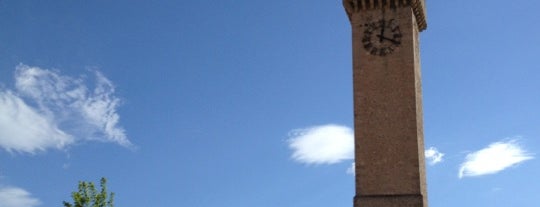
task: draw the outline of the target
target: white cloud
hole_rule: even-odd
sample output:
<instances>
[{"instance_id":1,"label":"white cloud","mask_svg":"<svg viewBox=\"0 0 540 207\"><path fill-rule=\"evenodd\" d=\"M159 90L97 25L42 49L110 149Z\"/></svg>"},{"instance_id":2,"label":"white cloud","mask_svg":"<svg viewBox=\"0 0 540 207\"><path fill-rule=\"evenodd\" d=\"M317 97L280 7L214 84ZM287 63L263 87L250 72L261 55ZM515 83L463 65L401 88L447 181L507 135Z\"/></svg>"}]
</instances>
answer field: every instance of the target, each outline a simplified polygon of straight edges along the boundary
<instances>
[{"instance_id":1,"label":"white cloud","mask_svg":"<svg viewBox=\"0 0 540 207\"><path fill-rule=\"evenodd\" d=\"M439 163L443 161L443 158L444 154L438 151L437 148L433 147L428 148L430 149L425 150L425 154L426 160L427 161L429 165L434 165ZM350 167L346 170L346 173L349 174L354 175L355 173L355 163L353 162Z\"/></svg>"},{"instance_id":2,"label":"white cloud","mask_svg":"<svg viewBox=\"0 0 540 207\"><path fill-rule=\"evenodd\" d=\"M465 162L462 163L459 172L459 177L462 178L468 176L478 176L497 173L508 168L516 165L527 160L533 159L534 157L524 150L517 142L514 138L513 140L496 142L491 144L487 147L478 151L471 153L466 156Z\"/></svg>"},{"instance_id":3,"label":"white cloud","mask_svg":"<svg viewBox=\"0 0 540 207\"><path fill-rule=\"evenodd\" d=\"M429 149L425 150L425 155L426 161L427 161L429 165L434 165L443 161L443 158L444 154L438 151L438 149L434 147L430 147Z\"/></svg>"},{"instance_id":4,"label":"white cloud","mask_svg":"<svg viewBox=\"0 0 540 207\"><path fill-rule=\"evenodd\" d=\"M73 138L59 129L51 118L39 113L34 109L26 104L23 100L9 91L5 92L0 92L0 146L1 146L8 151L22 151L32 153L36 151L42 151L48 148L61 148L73 142Z\"/></svg>"},{"instance_id":5,"label":"white cloud","mask_svg":"<svg viewBox=\"0 0 540 207\"><path fill-rule=\"evenodd\" d=\"M78 110L84 117L87 123L94 126L97 132L104 133L109 140L116 142L124 146L130 146L131 144L127 138L124 129L117 126L120 118L115 109L119 106L120 100L114 96L114 86L107 78L100 73L96 71L97 82L97 86L94 90L92 95L88 96Z\"/></svg>"},{"instance_id":6,"label":"white cloud","mask_svg":"<svg viewBox=\"0 0 540 207\"><path fill-rule=\"evenodd\" d=\"M356 170L355 165L354 161L348 169L347 169L346 173L348 174L355 175L355 168Z\"/></svg>"},{"instance_id":7,"label":"white cloud","mask_svg":"<svg viewBox=\"0 0 540 207\"><path fill-rule=\"evenodd\" d=\"M121 101L114 94L114 86L108 79L99 72L95 72L96 81L92 90L88 89L85 78L76 78L62 75L57 71L38 68L21 64L16 67L15 78L15 90L0 89L0 146L8 151L13 151L33 153L51 148L61 149L82 140L96 140L112 142L128 147L132 146L131 142L127 139L124 129L118 126L120 118L116 111Z\"/></svg>"},{"instance_id":8,"label":"white cloud","mask_svg":"<svg viewBox=\"0 0 540 207\"><path fill-rule=\"evenodd\" d=\"M289 134L289 146L293 151L292 158L296 161L308 164L331 164L338 163L344 160L349 160L354 158L354 138L353 131L348 127L330 124L330 125L315 126L308 128L292 130Z\"/></svg>"},{"instance_id":9,"label":"white cloud","mask_svg":"<svg viewBox=\"0 0 540 207\"><path fill-rule=\"evenodd\" d=\"M326 124L328 125L315 126L299 129L292 130L289 134L288 144L293 152L291 158L298 162L308 164L333 164L348 160L354 160L354 132L351 128L344 126L332 124ZM438 151L434 146L424 151L425 153L426 159L430 165L433 165L443 161L444 154ZM347 174L354 174L354 163L347 170Z\"/></svg>"},{"instance_id":10,"label":"white cloud","mask_svg":"<svg viewBox=\"0 0 540 207\"><path fill-rule=\"evenodd\" d=\"M15 187L3 187L1 188L0 189L0 207L32 207L39 206L41 203L38 199L34 198L30 193L23 189Z\"/></svg>"}]
</instances>

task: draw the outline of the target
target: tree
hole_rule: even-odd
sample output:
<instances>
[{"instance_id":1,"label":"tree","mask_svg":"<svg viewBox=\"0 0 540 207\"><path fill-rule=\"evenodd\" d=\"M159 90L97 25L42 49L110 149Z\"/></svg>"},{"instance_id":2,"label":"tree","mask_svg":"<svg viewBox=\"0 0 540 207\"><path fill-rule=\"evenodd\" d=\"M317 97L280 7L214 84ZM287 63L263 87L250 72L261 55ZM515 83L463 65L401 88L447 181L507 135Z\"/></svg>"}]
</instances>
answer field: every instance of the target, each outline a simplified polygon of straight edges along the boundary
<instances>
[{"instance_id":1,"label":"tree","mask_svg":"<svg viewBox=\"0 0 540 207\"><path fill-rule=\"evenodd\" d=\"M100 184L101 190L98 192L95 187L94 183L92 182L79 181L78 192L72 192L71 196L73 199L73 204L63 201L64 207L114 207L113 202L114 193L107 194L106 183L106 179L101 177Z\"/></svg>"}]
</instances>

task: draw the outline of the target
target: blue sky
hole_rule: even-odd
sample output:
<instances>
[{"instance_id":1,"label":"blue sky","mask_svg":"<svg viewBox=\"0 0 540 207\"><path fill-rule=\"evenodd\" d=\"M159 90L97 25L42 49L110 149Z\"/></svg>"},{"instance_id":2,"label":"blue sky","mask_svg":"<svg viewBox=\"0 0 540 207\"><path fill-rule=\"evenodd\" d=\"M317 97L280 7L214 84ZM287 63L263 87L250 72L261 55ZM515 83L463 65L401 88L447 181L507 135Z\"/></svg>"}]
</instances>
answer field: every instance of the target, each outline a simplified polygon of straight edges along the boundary
<instances>
[{"instance_id":1,"label":"blue sky","mask_svg":"<svg viewBox=\"0 0 540 207\"><path fill-rule=\"evenodd\" d=\"M340 1L160 1L55 1L0 0L0 164L0 207L60 206L63 200L68 201L79 180L99 182L101 176L107 177L109 190L116 192L116 206L257 206L262 207L351 206L354 193L354 177L350 169L352 162L352 71L350 26ZM429 206L535 206L538 193L540 166L536 158L540 148L540 67L537 62L540 53L539 2L531 0L501 1L427 1L428 29L421 34L421 46L426 153L429 157L427 166Z\"/></svg>"}]
</instances>

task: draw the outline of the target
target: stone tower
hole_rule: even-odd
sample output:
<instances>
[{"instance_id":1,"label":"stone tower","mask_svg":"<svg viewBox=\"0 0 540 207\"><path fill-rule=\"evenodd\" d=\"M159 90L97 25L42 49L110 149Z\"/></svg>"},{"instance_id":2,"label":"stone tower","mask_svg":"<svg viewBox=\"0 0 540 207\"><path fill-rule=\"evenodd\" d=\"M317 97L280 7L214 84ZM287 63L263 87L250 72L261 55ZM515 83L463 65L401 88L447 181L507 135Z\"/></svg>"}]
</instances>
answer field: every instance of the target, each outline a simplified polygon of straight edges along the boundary
<instances>
[{"instance_id":1,"label":"stone tower","mask_svg":"<svg viewBox=\"0 0 540 207\"><path fill-rule=\"evenodd\" d=\"M421 82L419 44L419 32L427 28L424 0L343 0L343 4L350 21L352 29L355 140L356 194L354 200L354 207L427 207L427 197L425 171Z\"/></svg>"}]
</instances>

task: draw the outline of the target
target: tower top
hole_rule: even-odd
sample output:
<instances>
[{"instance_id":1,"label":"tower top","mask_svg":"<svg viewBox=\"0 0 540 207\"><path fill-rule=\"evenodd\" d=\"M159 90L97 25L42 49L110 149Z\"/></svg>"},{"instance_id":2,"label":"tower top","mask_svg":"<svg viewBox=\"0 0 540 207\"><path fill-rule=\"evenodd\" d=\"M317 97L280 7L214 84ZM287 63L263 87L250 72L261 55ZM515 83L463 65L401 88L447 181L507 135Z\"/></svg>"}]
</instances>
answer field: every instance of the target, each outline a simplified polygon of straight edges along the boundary
<instances>
[{"instance_id":1,"label":"tower top","mask_svg":"<svg viewBox=\"0 0 540 207\"><path fill-rule=\"evenodd\" d=\"M356 13L367 10L386 9L392 9L409 6L412 7L418 26L419 30L422 31L427 28L426 13L425 4L425 0L343 0L343 3L350 20L353 14Z\"/></svg>"}]
</instances>

